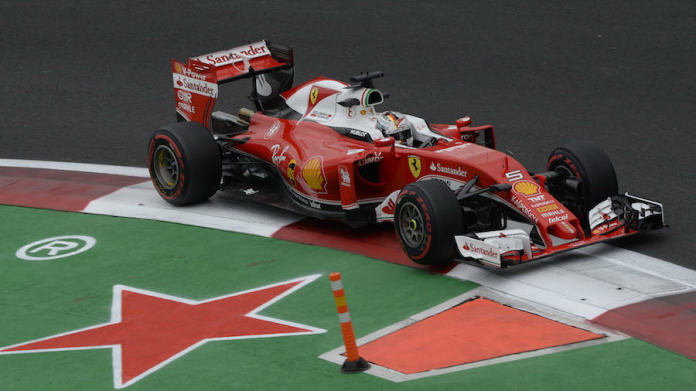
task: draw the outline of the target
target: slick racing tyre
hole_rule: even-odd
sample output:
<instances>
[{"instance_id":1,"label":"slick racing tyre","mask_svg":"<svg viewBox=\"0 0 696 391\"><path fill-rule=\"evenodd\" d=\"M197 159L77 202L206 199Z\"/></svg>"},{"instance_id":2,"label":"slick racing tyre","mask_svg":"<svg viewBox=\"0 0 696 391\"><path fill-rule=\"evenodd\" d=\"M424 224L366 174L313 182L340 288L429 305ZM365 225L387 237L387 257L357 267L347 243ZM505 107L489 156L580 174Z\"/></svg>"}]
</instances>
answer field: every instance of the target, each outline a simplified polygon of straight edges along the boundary
<instances>
[{"instance_id":1,"label":"slick racing tyre","mask_svg":"<svg viewBox=\"0 0 696 391\"><path fill-rule=\"evenodd\" d=\"M204 201L213 195L218 189L221 178L221 156L219 147L206 127L197 122L180 122L165 127L153 133L150 139L148 149L148 166L151 179L160 196L168 202L177 205L185 205Z\"/></svg>"},{"instance_id":2,"label":"slick racing tyre","mask_svg":"<svg viewBox=\"0 0 696 391\"><path fill-rule=\"evenodd\" d=\"M597 204L611 196L618 195L618 186L614 168L609 158L602 148L595 143L584 141L575 141L554 150L551 154L548 161L548 170L560 173L561 180L549 184L549 190L551 194L565 205L579 218L586 232L589 228L588 211Z\"/></svg>"},{"instance_id":3,"label":"slick racing tyre","mask_svg":"<svg viewBox=\"0 0 696 391\"><path fill-rule=\"evenodd\" d=\"M395 229L402 247L412 261L421 264L437 264L446 262L455 256L456 246L454 236L464 233L464 227L461 209L452 190L443 182L438 180L424 180L407 185L398 195L394 218Z\"/></svg>"}]
</instances>

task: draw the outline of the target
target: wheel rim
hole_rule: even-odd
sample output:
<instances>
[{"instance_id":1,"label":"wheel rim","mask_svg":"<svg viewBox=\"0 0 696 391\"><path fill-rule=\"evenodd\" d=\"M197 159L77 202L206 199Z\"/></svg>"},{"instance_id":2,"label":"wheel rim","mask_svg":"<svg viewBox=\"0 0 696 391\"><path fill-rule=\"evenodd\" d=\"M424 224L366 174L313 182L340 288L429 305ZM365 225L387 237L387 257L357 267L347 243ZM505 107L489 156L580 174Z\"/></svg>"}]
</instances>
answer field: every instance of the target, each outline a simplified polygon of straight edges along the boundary
<instances>
[{"instance_id":1,"label":"wheel rim","mask_svg":"<svg viewBox=\"0 0 696 391\"><path fill-rule=\"evenodd\" d=\"M407 202L402 205L399 218L399 231L402 238L409 247L416 248L421 244L425 236L425 227L423 223L423 216L421 210L414 204L410 202Z\"/></svg>"},{"instance_id":2,"label":"wheel rim","mask_svg":"<svg viewBox=\"0 0 696 391\"><path fill-rule=\"evenodd\" d=\"M161 145L156 148L154 155L153 167L159 184L165 189L168 190L175 188L178 182L179 174L179 166L175 154L169 146Z\"/></svg>"}]
</instances>

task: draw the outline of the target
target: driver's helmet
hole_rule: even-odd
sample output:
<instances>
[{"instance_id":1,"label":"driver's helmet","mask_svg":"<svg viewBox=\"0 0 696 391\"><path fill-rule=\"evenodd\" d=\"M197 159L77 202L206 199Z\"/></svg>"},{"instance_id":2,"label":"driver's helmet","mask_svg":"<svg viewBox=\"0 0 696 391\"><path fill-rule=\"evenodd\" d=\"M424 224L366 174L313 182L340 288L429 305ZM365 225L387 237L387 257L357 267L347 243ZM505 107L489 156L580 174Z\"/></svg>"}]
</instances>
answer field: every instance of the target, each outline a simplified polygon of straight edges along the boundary
<instances>
[{"instance_id":1,"label":"driver's helmet","mask_svg":"<svg viewBox=\"0 0 696 391\"><path fill-rule=\"evenodd\" d=\"M377 129L381 131L385 137L393 137L400 143L412 146L413 142L412 126L410 122L404 114L391 111L386 111L378 115L376 125Z\"/></svg>"}]
</instances>

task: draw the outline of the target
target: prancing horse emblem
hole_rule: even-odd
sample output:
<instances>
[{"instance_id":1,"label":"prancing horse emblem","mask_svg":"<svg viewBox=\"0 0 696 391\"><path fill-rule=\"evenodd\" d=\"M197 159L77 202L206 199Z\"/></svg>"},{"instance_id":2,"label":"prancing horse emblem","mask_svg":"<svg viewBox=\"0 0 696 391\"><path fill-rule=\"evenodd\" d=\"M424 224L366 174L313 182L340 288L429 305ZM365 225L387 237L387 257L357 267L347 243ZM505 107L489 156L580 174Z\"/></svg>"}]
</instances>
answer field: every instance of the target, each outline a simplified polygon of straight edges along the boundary
<instances>
[{"instance_id":1,"label":"prancing horse emblem","mask_svg":"<svg viewBox=\"0 0 696 391\"><path fill-rule=\"evenodd\" d=\"M417 178L420 176L421 170L421 161L419 157L417 156L409 156L408 158L408 162L409 168L414 177Z\"/></svg>"},{"instance_id":2,"label":"prancing horse emblem","mask_svg":"<svg viewBox=\"0 0 696 391\"><path fill-rule=\"evenodd\" d=\"M313 87L310 92L310 101L312 105L316 104L317 99L318 97L319 91L317 87Z\"/></svg>"}]
</instances>

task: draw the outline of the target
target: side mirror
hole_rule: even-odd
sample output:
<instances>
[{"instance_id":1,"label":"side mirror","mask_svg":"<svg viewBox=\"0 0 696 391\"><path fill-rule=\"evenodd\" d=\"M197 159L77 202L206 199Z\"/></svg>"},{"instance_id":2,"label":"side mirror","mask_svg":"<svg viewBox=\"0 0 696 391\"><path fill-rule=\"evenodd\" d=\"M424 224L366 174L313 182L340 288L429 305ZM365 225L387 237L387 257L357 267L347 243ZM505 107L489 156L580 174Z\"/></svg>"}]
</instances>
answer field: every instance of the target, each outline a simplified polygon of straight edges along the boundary
<instances>
[{"instance_id":1,"label":"side mirror","mask_svg":"<svg viewBox=\"0 0 696 391\"><path fill-rule=\"evenodd\" d=\"M458 128L463 128L461 127L469 126L472 122L472 121L471 117L467 116L457 119L455 123Z\"/></svg>"},{"instance_id":2,"label":"side mirror","mask_svg":"<svg viewBox=\"0 0 696 391\"><path fill-rule=\"evenodd\" d=\"M386 138L382 138L374 140L374 145L378 147L382 147L394 145L395 143L395 138L393 137L384 137Z\"/></svg>"},{"instance_id":3,"label":"side mirror","mask_svg":"<svg viewBox=\"0 0 696 391\"><path fill-rule=\"evenodd\" d=\"M488 187L489 190L494 192L505 191L509 190L513 187L510 184L506 183L497 183L499 184L495 184Z\"/></svg>"},{"instance_id":4,"label":"side mirror","mask_svg":"<svg viewBox=\"0 0 696 391\"><path fill-rule=\"evenodd\" d=\"M344 107L347 107L356 106L360 104L360 101L356 98L349 98L351 99L346 99L339 102L337 103L340 105Z\"/></svg>"}]
</instances>

